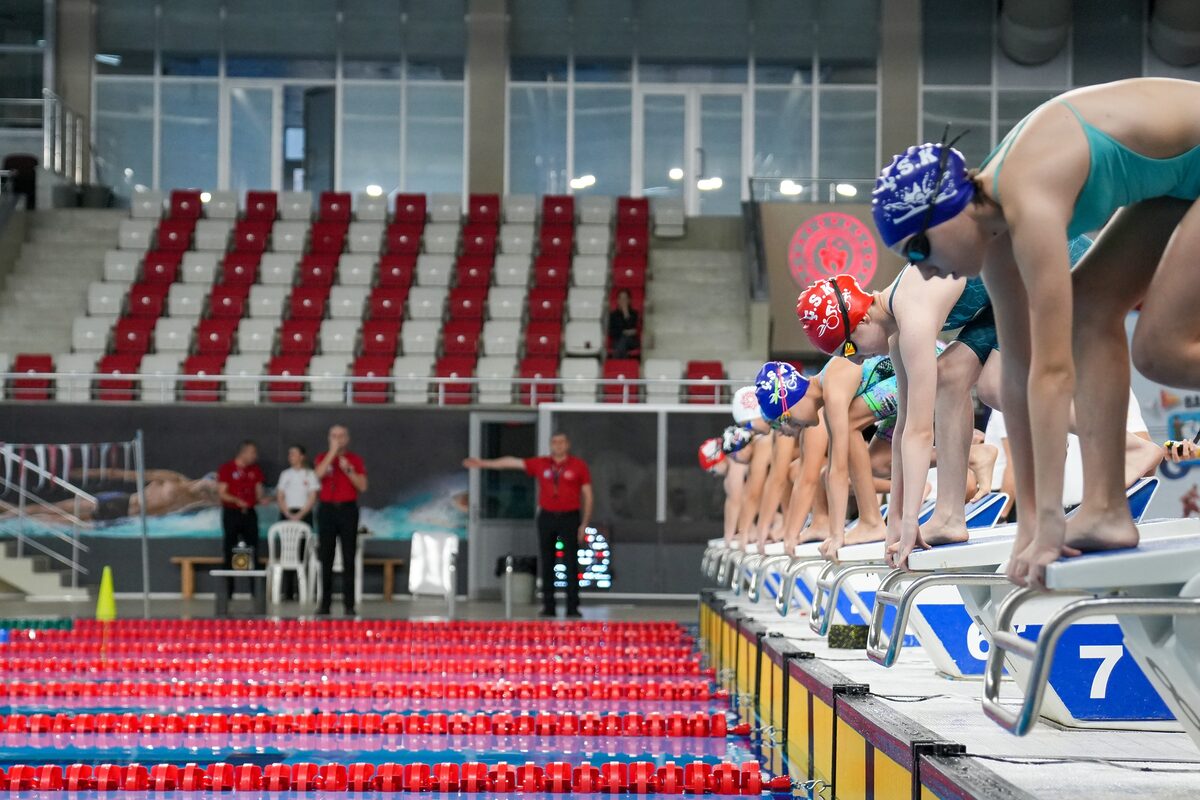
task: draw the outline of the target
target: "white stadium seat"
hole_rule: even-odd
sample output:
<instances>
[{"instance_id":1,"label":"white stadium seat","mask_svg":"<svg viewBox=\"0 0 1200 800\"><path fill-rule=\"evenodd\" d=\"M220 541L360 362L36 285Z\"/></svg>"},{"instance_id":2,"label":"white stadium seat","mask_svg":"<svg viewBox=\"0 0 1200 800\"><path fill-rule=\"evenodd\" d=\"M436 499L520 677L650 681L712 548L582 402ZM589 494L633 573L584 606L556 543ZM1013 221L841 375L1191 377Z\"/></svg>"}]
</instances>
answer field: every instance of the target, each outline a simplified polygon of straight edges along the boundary
<instances>
[{"instance_id":1,"label":"white stadium seat","mask_svg":"<svg viewBox=\"0 0 1200 800\"><path fill-rule=\"evenodd\" d=\"M363 286L334 286L331 290L328 305L330 317L334 319L357 320L362 320L368 288Z\"/></svg>"},{"instance_id":2,"label":"white stadium seat","mask_svg":"<svg viewBox=\"0 0 1200 800\"><path fill-rule=\"evenodd\" d=\"M531 256L527 254L502 254L495 257L493 274L496 286L507 287L518 287L523 290L528 286L532 262Z\"/></svg>"},{"instance_id":3,"label":"white stadium seat","mask_svg":"<svg viewBox=\"0 0 1200 800\"><path fill-rule=\"evenodd\" d=\"M86 402L90 400L91 378L83 377L61 377L55 379L55 398L60 402ZM54 362L55 372L70 375L86 375L95 372L97 353L76 353L58 355Z\"/></svg>"},{"instance_id":4,"label":"white stadium seat","mask_svg":"<svg viewBox=\"0 0 1200 800\"><path fill-rule=\"evenodd\" d=\"M357 221L378 221L383 222L387 220L388 199L386 195L373 196L365 192L361 192L355 195L355 207L354 216Z\"/></svg>"},{"instance_id":5,"label":"white stadium seat","mask_svg":"<svg viewBox=\"0 0 1200 800\"><path fill-rule=\"evenodd\" d=\"M167 299L167 314L173 318L181 318L192 324L203 312L208 293L208 287L196 284L175 283L169 287Z\"/></svg>"},{"instance_id":6,"label":"white stadium seat","mask_svg":"<svg viewBox=\"0 0 1200 800\"><path fill-rule=\"evenodd\" d=\"M596 400L596 381L600 378L601 370L599 361L594 358L581 358L567 357L562 360L560 367L560 377L564 382L562 386L562 402L591 402Z\"/></svg>"},{"instance_id":7,"label":"white stadium seat","mask_svg":"<svg viewBox=\"0 0 1200 800\"><path fill-rule=\"evenodd\" d=\"M248 316L270 320L278 320L281 316L291 288L287 286L279 286L253 285L250 289L247 305Z\"/></svg>"},{"instance_id":8,"label":"white stadium seat","mask_svg":"<svg viewBox=\"0 0 1200 800\"><path fill-rule=\"evenodd\" d=\"M436 355L438 348L441 330L441 321L425 320L409 320L401 327L401 349L404 355Z\"/></svg>"},{"instance_id":9,"label":"white stadium seat","mask_svg":"<svg viewBox=\"0 0 1200 800\"><path fill-rule=\"evenodd\" d=\"M309 400L316 403L340 403L346 400L346 383L345 379L351 358L349 354L315 355L310 361L307 375L332 379L314 382L310 385Z\"/></svg>"},{"instance_id":10,"label":"white stadium seat","mask_svg":"<svg viewBox=\"0 0 1200 800\"><path fill-rule=\"evenodd\" d=\"M448 293L447 289L439 287L415 287L409 291L408 302L408 317L415 320L432 320L440 322L443 316Z\"/></svg>"},{"instance_id":11,"label":"white stadium seat","mask_svg":"<svg viewBox=\"0 0 1200 800\"><path fill-rule=\"evenodd\" d=\"M509 404L513 402L512 396L513 380L516 369L516 356L484 356L478 360L475 373L478 383L477 402L481 404Z\"/></svg>"},{"instance_id":12,"label":"white stadium seat","mask_svg":"<svg viewBox=\"0 0 1200 800\"><path fill-rule=\"evenodd\" d=\"M536 196L523 194L521 195L507 195L502 200L502 212L504 223L516 223L533 224L536 220L538 204Z\"/></svg>"},{"instance_id":13,"label":"white stadium seat","mask_svg":"<svg viewBox=\"0 0 1200 800\"><path fill-rule=\"evenodd\" d=\"M456 229L461 219L461 198L459 194L442 193L429 195L427 209L428 218L431 223L454 223Z\"/></svg>"},{"instance_id":14,"label":"white stadium seat","mask_svg":"<svg viewBox=\"0 0 1200 800\"><path fill-rule=\"evenodd\" d=\"M377 255L357 254L346 254L340 259L338 268L337 281L340 285L368 287L372 284L378 259Z\"/></svg>"},{"instance_id":15,"label":"white stadium seat","mask_svg":"<svg viewBox=\"0 0 1200 800\"><path fill-rule=\"evenodd\" d=\"M598 322L604 318L606 303L606 298L604 290L600 288L573 287L568 291L567 304L567 319L572 320L586 320Z\"/></svg>"},{"instance_id":16,"label":"white stadium seat","mask_svg":"<svg viewBox=\"0 0 1200 800\"><path fill-rule=\"evenodd\" d=\"M312 195L308 192L279 192L278 197L278 214L280 219L284 220L309 222L312 217Z\"/></svg>"},{"instance_id":17,"label":"white stadium seat","mask_svg":"<svg viewBox=\"0 0 1200 800\"><path fill-rule=\"evenodd\" d=\"M215 219L203 219L197 221L192 244L193 248L198 251L215 251L222 252L227 249L233 226L233 220Z\"/></svg>"},{"instance_id":18,"label":"white stadium seat","mask_svg":"<svg viewBox=\"0 0 1200 800\"><path fill-rule=\"evenodd\" d=\"M577 320L568 322L564 327L563 340L564 351L569 356L598 356L603 352L605 340L603 328L599 321L587 321Z\"/></svg>"},{"instance_id":19,"label":"white stadium seat","mask_svg":"<svg viewBox=\"0 0 1200 800\"><path fill-rule=\"evenodd\" d=\"M656 196L650 199L651 214L654 226L653 232L656 237L665 238L680 238L684 236L686 219L684 206L682 198Z\"/></svg>"},{"instance_id":20,"label":"white stadium seat","mask_svg":"<svg viewBox=\"0 0 1200 800\"><path fill-rule=\"evenodd\" d=\"M102 354L107 350L109 334L116 320L116 316L90 316L76 317L73 322L72 329L72 348L75 353Z\"/></svg>"},{"instance_id":21,"label":"white stadium seat","mask_svg":"<svg viewBox=\"0 0 1200 800\"><path fill-rule=\"evenodd\" d=\"M535 239L535 232L533 224L513 223L506 223L501 226L499 232L499 252L509 254L533 254Z\"/></svg>"},{"instance_id":22,"label":"white stadium seat","mask_svg":"<svg viewBox=\"0 0 1200 800\"><path fill-rule=\"evenodd\" d=\"M189 352L193 330L196 326L195 320L191 319L172 317L163 317L156 321L154 332L155 352L162 353L184 354Z\"/></svg>"},{"instance_id":23,"label":"white stadium seat","mask_svg":"<svg viewBox=\"0 0 1200 800\"><path fill-rule=\"evenodd\" d=\"M267 319L243 319L238 323L237 334L237 343L239 354L260 354L264 356L268 355L273 351L275 342L275 335L277 324L275 320Z\"/></svg>"},{"instance_id":24,"label":"white stadium seat","mask_svg":"<svg viewBox=\"0 0 1200 800\"><path fill-rule=\"evenodd\" d=\"M381 252L385 226L383 222L358 221L350 224L347 236L347 250L351 253L377 254Z\"/></svg>"},{"instance_id":25,"label":"white stadium seat","mask_svg":"<svg viewBox=\"0 0 1200 800\"><path fill-rule=\"evenodd\" d=\"M725 372L729 379L738 383L735 389L743 385L753 384L763 364L762 360L731 360L724 363Z\"/></svg>"},{"instance_id":26,"label":"white stadium seat","mask_svg":"<svg viewBox=\"0 0 1200 800\"><path fill-rule=\"evenodd\" d=\"M499 319L491 319L484 323L481 337L484 353L488 356L516 356L519 352L522 339L521 323L517 320Z\"/></svg>"},{"instance_id":27,"label":"white stadium seat","mask_svg":"<svg viewBox=\"0 0 1200 800\"><path fill-rule=\"evenodd\" d=\"M448 255L442 255L423 253L418 256L416 268L416 285L431 287L448 287L455 270L453 257Z\"/></svg>"},{"instance_id":28,"label":"white stadium seat","mask_svg":"<svg viewBox=\"0 0 1200 800\"><path fill-rule=\"evenodd\" d=\"M571 274L571 281L574 286L580 287L607 288L610 271L608 257L600 255L576 255L572 261Z\"/></svg>"},{"instance_id":29,"label":"white stadium seat","mask_svg":"<svg viewBox=\"0 0 1200 800\"><path fill-rule=\"evenodd\" d=\"M122 312L126 295L128 294L129 285L121 283L93 282L88 286L87 297L87 313L92 316L103 315L119 316Z\"/></svg>"},{"instance_id":30,"label":"white stadium seat","mask_svg":"<svg viewBox=\"0 0 1200 800\"><path fill-rule=\"evenodd\" d=\"M162 216L164 211L164 197L163 193L155 191L134 192L130 199L130 218L158 221Z\"/></svg>"},{"instance_id":31,"label":"white stadium seat","mask_svg":"<svg viewBox=\"0 0 1200 800\"><path fill-rule=\"evenodd\" d=\"M209 193L210 197L205 206L205 216L209 219L219 219L236 220L238 216L238 201L236 192L230 191L214 191Z\"/></svg>"},{"instance_id":32,"label":"white stadium seat","mask_svg":"<svg viewBox=\"0 0 1200 800\"><path fill-rule=\"evenodd\" d=\"M308 233L310 227L308 222L301 222L281 220L273 223L271 235L271 249L276 252L299 253L304 251Z\"/></svg>"},{"instance_id":33,"label":"white stadium seat","mask_svg":"<svg viewBox=\"0 0 1200 800\"><path fill-rule=\"evenodd\" d=\"M494 320L521 320L523 316L527 291L523 288L502 287L498 286L491 289L488 296L488 316Z\"/></svg>"},{"instance_id":34,"label":"white stadium seat","mask_svg":"<svg viewBox=\"0 0 1200 800\"><path fill-rule=\"evenodd\" d=\"M223 371L224 376L241 376L262 375L265 371L266 356L262 354L231 355L226 360ZM225 399L230 402L254 403L258 401L260 382L255 378L241 378L225 381Z\"/></svg>"},{"instance_id":35,"label":"white stadium seat","mask_svg":"<svg viewBox=\"0 0 1200 800\"><path fill-rule=\"evenodd\" d=\"M392 377L395 382L394 399L395 403L424 404L429 402L429 379L432 375L435 358L431 355L405 355L396 358L393 364Z\"/></svg>"},{"instance_id":36,"label":"white stadium seat","mask_svg":"<svg viewBox=\"0 0 1200 800\"><path fill-rule=\"evenodd\" d=\"M320 349L322 354L351 354L355 352L360 324L358 320L338 319L330 319L322 321L320 329Z\"/></svg>"},{"instance_id":37,"label":"white stadium seat","mask_svg":"<svg viewBox=\"0 0 1200 800\"><path fill-rule=\"evenodd\" d=\"M684 373L684 365L682 361L674 359L651 358L644 361L643 366L643 378L648 381L646 398L647 402L674 403L679 401L679 383L672 383L664 385L656 385L653 381L666 380L676 382L680 380Z\"/></svg>"},{"instance_id":38,"label":"white stadium seat","mask_svg":"<svg viewBox=\"0 0 1200 800\"><path fill-rule=\"evenodd\" d=\"M118 232L118 245L120 249L143 252L149 249L152 245L156 230L156 221L144 219L127 219L121 221Z\"/></svg>"},{"instance_id":39,"label":"white stadium seat","mask_svg":"<svg viewBox=\"0 0 1200 800\"><path fill-rule=\"evenodd\" d=\"M586 255L600 255L605 256L609 253L611 244L611 232L607 226L593 225L579 225L575 232L575 245L578 253Z\"/></svg>"},{"instance_id":40,"label":"white stadium seat","mask_svg":"<svg viewBox=\"0 0 1200 800\"><path fill-rule=\"evenodd\" d=\"M601 225L607 227L611 224L614 207L614 198L606 195L585 195L576 198L576 207L577 219L581 226L588 225Z\"/></svg>"},{"instance_id":41,"label":"white stadium seat","mask_svg":"<svg viewBox=\"0 0 1200 800\"><path fill-rule=\"evenodd\" d=\"M428 253L453 255L457 253L460 228L457 222L455 223L431 223L424 228L423 239L424 251Z\"/></svg>"},{"instance_id":42,"label":"white stadium seat","mask_svg":"<svg viewBox=\"0 0 1200 800\"><path fill-rule=\"evenodd\" d=\"M141 258L136 252L117 250L110 250L105 253L104 272L104 281L111 283L123 283L128 284L137 280L140 272Z\"/></svg>"},{"instance_id":43,"label":"white stadium seat","mask_svg":"<svg viewBox=\"0 0 1200 800\"><path fill-rule=\"evenodd\" d=\"M138 371L140 375L162 376L178 374L183 355L179 353L159 353L145 355L140 363ZM175 402L176 378L159 377L154 379L144 379L140 382L140 399L145 402Z\"/></svg>"},{"instance_id":44,"label":"white stadium seat","mask_svg":"<svg viewBox=\"0 0 1200 800\"><path fill-rule=\"evenodd\" d=\"M297 266L297 258L295 254L289 253L264 253L259 268L259 282L266 285L291 287L294 283Z\"/></svg>"},{"instance_id":45,"label":"white stadium seat","mask_svg":"<svg viewBox=\"0 0 1200 800\"><path fill-rule=\"evenodd\" d=\"M189 252L184 253L181 265L181 280L185 283L211 285L215 278L218 262L218 254L211 252Z\"/></svg>"}]
</instances>

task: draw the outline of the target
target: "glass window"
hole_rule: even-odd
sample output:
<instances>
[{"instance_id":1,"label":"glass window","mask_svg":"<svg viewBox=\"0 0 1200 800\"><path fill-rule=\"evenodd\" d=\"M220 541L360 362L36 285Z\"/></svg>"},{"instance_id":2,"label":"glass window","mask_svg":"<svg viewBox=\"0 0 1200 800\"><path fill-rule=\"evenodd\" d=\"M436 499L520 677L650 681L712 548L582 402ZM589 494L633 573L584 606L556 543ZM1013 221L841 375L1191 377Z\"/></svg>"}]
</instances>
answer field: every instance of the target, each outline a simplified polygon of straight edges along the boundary
<instances>
[{"instance_id":1,"label":"glass window","mask_svg":"<svg viewBox=\"0 0 1200 800\"><path fill-rule=\"evenodd\" d=\"M985 0L966 2L959 0L922 0L923 46L923 80L926 85L989 85L992 78L992 35L995 10L993 3Z\"/></svg>"},{"instance_id":2,"label":"glass window","mask_svg":"<svg viewBox=\"0 0 1200 800\"><path fill-rule=\"evenodd\" d=\"M1059 92L1004 90L997 93L997 141L1002 140L1013 127L1028 114L1042 104L1056 96Z\"/></svg>"},{"instance_id":3,"label":"glass window","mask_svg":"<svg viewBox=\"0 0 1200 800\"><path fill-rule=\"evenodd\" d=\"M226 0L226 71L230 77L283 77L334 78L337 44L336 0L290 0L287 14L280 13L273 5L253 0Z\"/></svg>"},{"instance_id":4,"label":"glass window","mask_svg":"<svg viewBox=\"0 0 1200 800\"><path fill-rule=\"evenodd\" d=\"M362 191L371 185L378 185L386 195L392 192L400 186L401 130L401 87L390 85L368 86L348 84L343 87L343 102L341 146L342 158L342 189L346 191Z\"/></svg>"},{"instance_id":5,"label":"glass window","mask_svg":"<svg viewBox=\"0 0 1200 800\"><path fill-rule=\"evenodd\" d=\"M464 93L461 86L409 86L407 90L407 106L405 115L406 139L404 186L406 191L460 193L464 183Z\"/></svg>"},{"instance_id":6,"label":"glass window","mask_svg":"<svg viewBox=\"0 0 1200 800\"><path fill-rule=\"evenodd\" d=\"M102 0L98 3L96 18L96 52L95 59L97 72L101 74L152 74L154 70L156 30L155 15L143 0Z\"/></svg>"},{"instance_id":7,"label":"glass window","mask_svg":"<svg viewBox=\"0 0 1200 800\"><path fill-rule=\"evenodd\" d=\"M568 0L510 0L509 50L510 54L510 76L513 81L566 81L568 57L571 45Z\"/></svg>"},{"instance_id":8,"label":"glass window","mask_svg":"<svg viewBox=\"0 0 1200 800\"><path fill-rule=\"evenodd\" d=\"M229 87L230 128L229 187L236 191L258 190L275 188L272 163L275 128L276 89L269 87Z\"/></svg>"},{"instance_id":9,"label":"glass window","mask_svg":"<svg viewBox=\"0 0 1200 800\"><path fill-rule=\"evenodd\" d=\"M44 37L44 12L46 4L44 0L6 0L0 11L0 44L9 45L40 45Z\"/></svg>"},{"instance_id":10,"label":"glass window","mask_svg":"<svg viewBox=\"0 0 1200 800\"><path fill-rule=\"evenodd\" d=\"M625 82L632 79L633 31L633 0L605 0L604 3L576 2L573 11L572 43L575 61L575 78L577 82Z\"/></svg>"},{"instance_id":11,"label":"glass window","mask_svg":"<svg viewBox=\"0 0 1200 800\"><path fill-rule=\"evenodd\" d=\"M880 14L878 0L839 0L835 3L820 3L816 32L822 83L873 84L877 82L877 63L879 44L878 26Z\"/></svg>"},{"instance_id":12,"label":"glass window","mask_svg":"<svg viewBox=\"0 0 1200 800\"><path fill-rule=\"evenodd\" d=\"M763 89L755 92L755 143L752 176L809 177L813 176L812 153L812 93L809 89L794 88L790 89Z\"/></svg>"},{"instance_id":13,"label":"glass window","mask_svg":"<svg viewBox=\"0 0 1200 800\"><path fill-rule=\"evenodd\" d=\"M594 193L604 195L621 195L630 193L631 141L632 111L630 89L611 89L587 88L575 92L574 155L574 178L593 177L595 182L585 186L577 183L576 193Z\"/></svg>"},{"instance_id":14,"label":"glass window","mask_svg":"<svg viewBox=\"0 0 1200 800\"><path fill-rule=\"evenodd\" d=\"M163 0L161 25L162 39L162 74L167 75L217 75L220 50L220 0Z\"/></svg>"},{"instance_id":15,"label":"glass window","mask_svg":"<svg viewBox=\"0 0 1200 800\"><path fill-rule=\"evenodd\" d=\"M432 80L463 80L466 48L465 0L409 0L407 7L407 19L404 37L409 79Z\"/></svg>"},{"instance_id":16,"label":"glass window","mask_svg":"<svg viewBox=\"0 0 1200 800\"><path fill-rule=\"evenodd\" d=\"M701 214L737 215L740 211L742 185L742 96L738 94L705 94L699 96L700 154L700 176L697 181Z\"/></svg>"},{"instance_id":17,"label":"glass window","mask_svg":"<svg viewBox=\"0 0 1200 800\"><path fill-rule=\"evenodd\" d=\"M0 98L29 98L38 99L42 98L43 82L43 62L44 56L41 51L9 52L0 51ZM24 108L19 110L22 116L38 113L35 108ZM13 109L4 107L5 114Z\"/></svg>"},{"instance_id":18,"label":"glass window","mask_svg":"<svg viewBox=\"0 0 1200 800\"><path fill-rule=\"evenodd\" d=\"M875 90L826 90L821 91L820 97L818 177L836 179L870 179L876 176L878 169L876 154L877 94Z\"/></svg>"},{"instance_id":19,"label":"glass window","mask_svg":"<svg viewBox=\"0 0 1200 800\"><path fill-rule=\"evenodd\" d=\"M152 173L154 90L152 82L97 79L94 84L95 119L94 124L95 145L94 160L100 183L111 186L117 195L127 198L139 187L148 188L154 186Z\"/></svg>"},{"instance_id":20,"label":"glass window","mask_svg":"<svg viewBox=\"0 0 1200 800\"><path fill-rule=\"evenodd\" d=\"M991 125L991 98L989 90L941 90L927 89L923 94L922 141L938 141L947 123L951 125L953 136L969 128L970 133L959 140L956 147L963 152L968 165L978 165L991 149L990 135Z\"/></svg>"},{"instance_id":21,"label":"glass window","mask_svg":"<svg viewBox=\"0 0 1200 800\"><path fill-rule=\"evenodd\" d=\"M509 133L509 193L558 194L567 191L566 136L566 89L554 87L515 86L510 88Z\"/></svg>"},{"instance_id":22,"label":"glass window","mask_svg":"<svg viewBox=\"0 0 1200 800\"><path fill-rule=\"evenodd\" d=\"M642 107L644 151L642 169L643 193L648 196L684 197L685 180L694 180L685 152L686 130L686 95L679 93L647 93L642 96Z\"/></svg>"},{"instance_id":23,"label":"glass window","mask_svg":"<svg viewBox=\"0 0 1200 800\"><path fill-rule=\"evenodd\" d=\"M343 0L342 27L343 75L348 78L395 79L402 77L402 48L403 12L401 4L371 0Z\"/></svg>"},{"instance_id":24,"label":"glass window","mask_svg":"<svg viewBox=\"0 0 1200 800\"><path fill-rule=\"evenodd\" d=\"M1075 4L1072 34L1072 78L1075 85L1089 85L1140 76L1142 72L1143 14L1143 0L1092 0L1086 3Z\"/></svg>"},{"instance_id":25,"label":"glass window","mask_svg":"<svg viewBox=\"0 0 1200 800\"><path fill-rule=\"evenodd\" d=\"M210 189L217 187L218 107L218 85L214 82L198 82L194 83L164 82L161 87L161 132L159 185L165 189L184 188Z\"/></svg>"}]
</instances>

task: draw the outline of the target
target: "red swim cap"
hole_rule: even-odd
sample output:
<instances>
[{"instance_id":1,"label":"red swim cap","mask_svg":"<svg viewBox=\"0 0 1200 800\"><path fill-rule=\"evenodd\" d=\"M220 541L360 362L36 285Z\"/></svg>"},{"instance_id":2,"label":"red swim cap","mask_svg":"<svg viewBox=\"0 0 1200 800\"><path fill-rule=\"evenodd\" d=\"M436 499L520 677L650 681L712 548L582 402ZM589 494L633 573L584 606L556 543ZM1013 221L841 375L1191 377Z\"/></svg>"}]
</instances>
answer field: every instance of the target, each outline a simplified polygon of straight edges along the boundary
<instances>
[{"instance_id":1,"label":"red swim cap","mask_svg":"<svg viewBox=\"0 0 1200 800\"><path fill-rule=\"evenodd\" d=\"M725 458L725 454L722 449L721 444L721 439L715 438L711 438L704 441L700 446L698 453L699 462L700 466L703 470L711 472Z\"/></svg>"},{"instance_id":2,"label":"red swim cap","mask_svg":"<svg viewBox=\"0 0 1200 800\"><path fill-rule=\"evenodd\" d=\"M813 283L800 294L797 301L796 312L799 320L810 340L820 351L831 355L840 352L843 344L866 315L874 297L862 288L853 276L844 274L828 279L823 279ZM832 286L835 280L843 301L840 306ZM842 309L843 304L848 319L844 319Z\"/></svg>"}]
</instances>

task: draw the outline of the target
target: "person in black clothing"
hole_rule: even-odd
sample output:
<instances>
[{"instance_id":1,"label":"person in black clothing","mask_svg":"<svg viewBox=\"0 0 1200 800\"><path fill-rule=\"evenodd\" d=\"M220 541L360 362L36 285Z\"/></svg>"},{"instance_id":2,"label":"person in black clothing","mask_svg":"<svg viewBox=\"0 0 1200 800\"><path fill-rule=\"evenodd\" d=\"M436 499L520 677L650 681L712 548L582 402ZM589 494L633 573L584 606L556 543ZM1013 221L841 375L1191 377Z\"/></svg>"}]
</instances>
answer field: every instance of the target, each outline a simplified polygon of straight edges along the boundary
<instances>
[{"instance_id":1,"label":"person in black clothing","mask_svg":"<svg viewBox=\"0 0 1200 800\"><path fill-rule=\"evenodd\" d=\"M623 289L618 292L617 299L617 308L610 310L608 322L609 347L611 356L620 359L629 357L630 353L640 350L640 339L638 333L639 316L637 311L631 307L631 295L628 290Z\"/></svg>"}]
</instances>

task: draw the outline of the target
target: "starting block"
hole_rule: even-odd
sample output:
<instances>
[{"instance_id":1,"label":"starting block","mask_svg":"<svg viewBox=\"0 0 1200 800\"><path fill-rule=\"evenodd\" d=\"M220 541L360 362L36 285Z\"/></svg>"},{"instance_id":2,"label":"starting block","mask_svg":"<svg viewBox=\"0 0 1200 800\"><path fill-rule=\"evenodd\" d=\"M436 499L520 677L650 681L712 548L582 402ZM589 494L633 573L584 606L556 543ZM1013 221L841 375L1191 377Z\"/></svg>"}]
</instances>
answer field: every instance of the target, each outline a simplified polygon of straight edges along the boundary
<instances>
[{"instance_id":1,"label":"starting block","mask_svg":"<svg viewBox=\"0 0 1200 800\"><path fill-rule=\"evenodd\" d=\"M1129 695L1130 683L1140 679L1157 691L1158 704L1171 713L1200 747L1200 534L1145 540L1136 548L1091 554L1054 563L1046 569L1047 593L1024 589L1011 592L999 609L984 681L983 709L990 718L1018 736L1028 733L1043 712L1047 696L1062 690L1063 656L1070 656L1076 645L1072 632L1080 628L1108 627L1078 623L1116 618L1124 638L1113 643L1090 643L1094 675L1090 681L1074 676L1081 686L1071 687L1094 698ZM1045 620L1037 637L1016 634L1013 623L1024 606L1058 592L1085 593L1092 596L1070 601L1060 596L1060 607ZM1006 663L1024 665L1024 699L1017 708L999 702L1002 672ZM1158 716L1151 700L1146 700L1145 714ZM1175 520L1173 525L1194 520Z\"/></svg>"}]
</instances>

